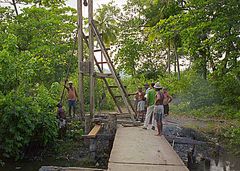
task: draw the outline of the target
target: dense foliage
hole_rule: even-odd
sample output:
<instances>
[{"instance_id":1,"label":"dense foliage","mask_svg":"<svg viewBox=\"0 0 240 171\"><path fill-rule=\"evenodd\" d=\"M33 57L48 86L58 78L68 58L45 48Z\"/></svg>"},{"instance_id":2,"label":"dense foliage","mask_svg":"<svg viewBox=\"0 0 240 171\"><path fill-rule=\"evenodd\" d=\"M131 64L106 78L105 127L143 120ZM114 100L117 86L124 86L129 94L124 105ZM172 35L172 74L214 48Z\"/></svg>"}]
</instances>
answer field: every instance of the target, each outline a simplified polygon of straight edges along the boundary
<instances>
[{"instance_id":1,"label":"dense foliage","mask_svg":"<svg viewBox=\"0 0 240 171\"><path fill-rule=\"evenodd\" d=\"M1 15L0 32L1 41L0 44L0 68L1 72L0 79L0 90L1 94L0 107L0 122L2 123L0 127L0 137L1 147L0 151L7 157L12 156L16 158L23 157L21 154L30 142L37 139L43 146L54 141L57 136L57 125L55 113L57 101L58 101L61 89L59 84L54 82L62 81L66 71L67 63L76 67L76 59L72 59L71 52L73 44L73 32L76 28L76 19L75 10L64 7L55 7L51 8L37 7L33 7L23 8L21 15L15 16L13 12L10 8L0 8ZM72 70L75 70L73 66Z\"/></svg>"}]
</instances>

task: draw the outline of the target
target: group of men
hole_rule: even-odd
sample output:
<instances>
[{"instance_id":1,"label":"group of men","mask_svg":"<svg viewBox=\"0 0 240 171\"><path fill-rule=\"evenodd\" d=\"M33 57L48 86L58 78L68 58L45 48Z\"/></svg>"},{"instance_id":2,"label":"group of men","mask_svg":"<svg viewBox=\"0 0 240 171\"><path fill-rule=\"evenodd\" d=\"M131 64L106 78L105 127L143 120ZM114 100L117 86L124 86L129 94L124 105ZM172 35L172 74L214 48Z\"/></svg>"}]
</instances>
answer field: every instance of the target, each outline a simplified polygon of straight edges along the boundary
<instances>
[{"instance_id":1,"label":"group of men","mask_svg":"<svg viewBox=\"0 0 240 171\"><path fill-rule=\"evenodd\" d=\"M168 115L169 113L169 104L172 100L172 97L168 94L167 89L162 87L159 83L151 83L150 88L148 84L145 84L145 88L146 90L147 91L143 92L142 87L139 87L137 92L135 96L135 98L137 106L137 111L136 120L139 120L141 116L141 121L143 122L144 115L146 116L145 117L143 129L147 129L151 119L152 129L155 130L155 125L157 125L158 134L156 135L158 136L162 135L163 126L162 121L163 117ZM147 105L147 109L145 108Z\"/></svg>"},{"instance_id":2,"label":"group of men","mask_svg":"<svg viewBox=\"0 0 240 171\"><path fill-rule=\"evenodd\" d=\"M136 119L139 120L141 115L142 119L141 117L142 122L144 121L144 124L143 129L147 129L150 121L151 120L152 127L153 131L155 129L155 125L157 125L158 135L160 136L162 133L162 128L163 126L162 121L163 117L169 114L169 104L172 100L172 97L168 94L167 89L162 87L159 83L151 83L150 88L148 84L145 84L145 88L146 90L144 93L141 87L139 87L137 92L135 96L135 99L137 103L137 112ZM68 93L69 116L72 117L71 112L73 109L73 116L75 117L76 110L76 106L77 94L75 87L73 87L73 82L69 81L67 87L65 81L65 88L67 89ZM60 129L64 127L65 127L66 121L66 116L63 109L61 104L58 104L58 109L57 116L60 122ZM144 114L145 116L145 121L143 120Z\"/></svg>"}]
</instances>

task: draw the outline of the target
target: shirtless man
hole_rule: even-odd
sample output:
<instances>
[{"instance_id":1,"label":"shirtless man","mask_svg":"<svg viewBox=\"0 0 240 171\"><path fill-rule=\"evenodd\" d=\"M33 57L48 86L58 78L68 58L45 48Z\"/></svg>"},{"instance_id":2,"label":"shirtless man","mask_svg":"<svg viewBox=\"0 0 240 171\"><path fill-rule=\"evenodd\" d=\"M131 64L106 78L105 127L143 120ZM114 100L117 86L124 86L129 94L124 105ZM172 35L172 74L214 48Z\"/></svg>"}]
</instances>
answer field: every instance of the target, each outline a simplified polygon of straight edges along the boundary
<instances>
[{"instance_id":1,"label":"shirtless man","mask_svg":"<svg viewBox=\"0 0 240 171\"><path fill-rule=\"evenodd\" d=\"M157 136L161 136L162 134L163 126L162 122L164 111L163 103L164 97L163 93L161 91L162 88L159 83L156 83L154 86L154 87L156 91L155 102L154 111L155 119L157 123L157 126L158 132Z\"/></svg>"},{"instance_id":2,"label":"shirtless man","mask_svg":"<svg viewBox=\"0 0 240 171\"><path fill-rule=\"evenodd\" d=\"M68 94L68 100L69 112L69 116L72 117L71 113L72 107L73 109L73 117L75 117L76 111L76 102L78 95L77 97L77 93L75 87L74 88L73 83L74 82L70 81L68 82L69 86L67 86L65 85L66 90L67 88Z\"/></svg>"}]
</instances>

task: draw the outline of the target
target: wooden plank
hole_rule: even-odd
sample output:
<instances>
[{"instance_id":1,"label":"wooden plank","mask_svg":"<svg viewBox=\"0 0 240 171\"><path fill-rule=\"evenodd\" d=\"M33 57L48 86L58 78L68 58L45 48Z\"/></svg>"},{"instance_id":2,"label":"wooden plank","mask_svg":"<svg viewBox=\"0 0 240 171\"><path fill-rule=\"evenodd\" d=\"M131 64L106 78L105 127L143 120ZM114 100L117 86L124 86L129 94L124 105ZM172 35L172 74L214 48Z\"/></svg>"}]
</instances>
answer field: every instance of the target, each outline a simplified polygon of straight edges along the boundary
<instances>
[{"instance_id":1,"label":"wooden plank","mask_svg":"<svg viewBox=\"0 0 240 171\"><path fill-rule=\"evenodd\" d=\"M95 126L93 128L86 137L91 138L95 138L97 134L100 130L101 129L101 125L97 124L95 124Z\"/></svg>"}]
</instances>

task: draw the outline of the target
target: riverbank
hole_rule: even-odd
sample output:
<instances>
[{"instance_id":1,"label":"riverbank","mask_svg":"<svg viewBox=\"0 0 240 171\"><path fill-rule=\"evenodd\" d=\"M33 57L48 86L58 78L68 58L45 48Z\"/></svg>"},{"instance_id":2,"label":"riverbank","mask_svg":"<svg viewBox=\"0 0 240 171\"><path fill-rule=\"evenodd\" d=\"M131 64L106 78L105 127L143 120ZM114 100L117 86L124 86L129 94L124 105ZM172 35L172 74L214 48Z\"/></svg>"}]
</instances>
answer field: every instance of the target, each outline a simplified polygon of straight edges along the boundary
<instances>
[{"instance_id":1,"label":"riverbank","mask_svg":"<svg viewBox=\"0 0 240 171\"><path fill-rule=\"evenodd\" d=\"M184 115L180 115L172 114L166 118L165 125L165 134L173 136L180 137L184 140L177 144L177 138L175 142L171 141L172 145L174 142L174 149L186 164L189 165L189 154L193 155L190 159L194 164L189 167L191 171L200 171L204 168L210 171L226 169L224 170L240 170L240 166L239 162L240 158L234 154L236 150L230 149L229 143L226 143L226 140L223 135L225 129L230 127L238 122L236 121L229 122L228 120L206 119L202 119L191 117ZM231 125L228 124L231 123Z\"/></svg>"}]
</instances>

